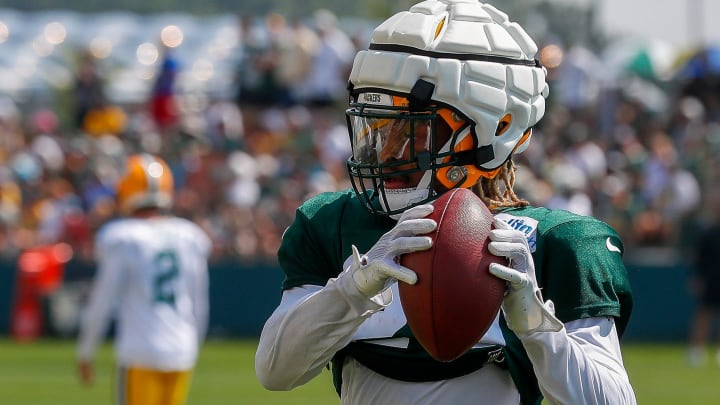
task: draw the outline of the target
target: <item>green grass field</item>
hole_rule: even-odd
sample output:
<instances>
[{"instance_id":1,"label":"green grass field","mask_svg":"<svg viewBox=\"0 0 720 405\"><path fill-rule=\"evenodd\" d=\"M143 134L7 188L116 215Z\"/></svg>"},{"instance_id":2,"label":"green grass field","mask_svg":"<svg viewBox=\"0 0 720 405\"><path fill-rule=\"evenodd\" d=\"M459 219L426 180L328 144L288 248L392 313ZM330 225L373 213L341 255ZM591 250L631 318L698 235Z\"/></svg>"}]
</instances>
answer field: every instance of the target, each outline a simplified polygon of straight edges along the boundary
<instances>
[{"instance_id":1,"label":"green grass field","mask_svg":"<svg viewBox=\"0 0 720 405\"><path fill-rule=\"evenodd\" d=\"M102 347L96 365L97 377L96 384L89 388L80 386L75 375L74 342L47 340L30 343L18 343L8 340L0 340L0 405L99 405L111 403L112 352L109 343ZM192 386L189 405L263 404L304 405L338 404L338 400L332 388L330 372L326 371L310 383L291 392L267 392L257 382L254 375L253 363L255 341L223 341L211 340L204 346ZM720 403L720 369L709 359L705 367L690 370L684 363L684 347L680 345L649 345L632 343L623 346L625 361L640 405L708 405Z\"/></svg>"}]
</instances>

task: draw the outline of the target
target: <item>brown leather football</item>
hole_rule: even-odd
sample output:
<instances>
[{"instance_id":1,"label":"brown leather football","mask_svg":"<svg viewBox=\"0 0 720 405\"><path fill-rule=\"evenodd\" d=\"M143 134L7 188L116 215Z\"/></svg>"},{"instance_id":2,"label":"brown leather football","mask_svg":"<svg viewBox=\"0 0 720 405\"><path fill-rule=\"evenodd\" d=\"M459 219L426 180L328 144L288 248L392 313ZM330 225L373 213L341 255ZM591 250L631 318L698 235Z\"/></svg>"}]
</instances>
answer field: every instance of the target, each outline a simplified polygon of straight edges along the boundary
<instances>
[{"instance_id":1,"label":"brown leather football","mask_svg":"<svg viewBox=\"0 0 720 405\"><path fill-rule=\"evenodd\" d=\"M493 215L479 197L468 189L454 189L445 193L433 202L434 212L427 217L437 220L437 229L429 234L433 240L433 246L428 250L401 255L400 263L416 272L418 277L416 285L399 282L400 300L410 328L419 342L434 359L445 362L454 360L469 350L488 330L498 313L505 292L505 282L489 273L489 264L495 262L506 264L507 259L493 255L488 251L489 233L492 227Z\"/></svg>"}]
</instances>

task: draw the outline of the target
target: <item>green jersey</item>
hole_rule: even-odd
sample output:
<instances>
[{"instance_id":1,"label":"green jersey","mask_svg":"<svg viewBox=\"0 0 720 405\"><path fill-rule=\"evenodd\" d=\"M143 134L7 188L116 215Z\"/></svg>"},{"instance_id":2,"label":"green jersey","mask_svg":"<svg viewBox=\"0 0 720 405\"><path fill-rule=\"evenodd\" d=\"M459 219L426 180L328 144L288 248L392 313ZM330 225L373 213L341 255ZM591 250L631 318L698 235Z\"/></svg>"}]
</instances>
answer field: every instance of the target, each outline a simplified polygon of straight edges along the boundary
<instances>
[{"instance_id":1,"label":"green jersey","mask_svg":"<svg viewBox=\"0 0 720 405\"><path fill-rule=\"evenodd\" d=\"M591 217L577 215L566 211L532 207L525 207L496 211L497 217L526 234L533 254L537 280L545 298L554 301L556 316L563 322L592 317L613 317L620 335L627 325L632 305L630 285L622 259L623 246L616 232L606 224ZM298 208L294 222L286 231L278 254L279 262L286 276L283 285L283 290L308 284L323 286L342 271L344 263L351 253L351 246L355 245L361 253L368 251L382 235L397 223L388 217L373 215L365 209L352 190L345 191L321 194L309 200ZM541 397L531 365L519 340L508 328L501 315L493 328L497 334L488 338L480 346L454 362L444 363L435 361L415 343L404 349L388 348L365 343L378 338L408 337L412 340L412 333L402 321L382 322L382 327L362 327L355 341L337 355L334 365L339 365L343 356L349 355L361 362L379 358L387 359L386 364L409 364L403 374L413 369L417 381L439 380L467 373L482 366L467 360L485 348L501 346L505 355L503 365L509 369L525 403L539 403ZM373 362L367 366L384 375L393 376L394 372L389 365L387 370ZM397 294L392 305L399 306ZM370 324L375 314L366 323Z\"/></svg>"}]
</instances>

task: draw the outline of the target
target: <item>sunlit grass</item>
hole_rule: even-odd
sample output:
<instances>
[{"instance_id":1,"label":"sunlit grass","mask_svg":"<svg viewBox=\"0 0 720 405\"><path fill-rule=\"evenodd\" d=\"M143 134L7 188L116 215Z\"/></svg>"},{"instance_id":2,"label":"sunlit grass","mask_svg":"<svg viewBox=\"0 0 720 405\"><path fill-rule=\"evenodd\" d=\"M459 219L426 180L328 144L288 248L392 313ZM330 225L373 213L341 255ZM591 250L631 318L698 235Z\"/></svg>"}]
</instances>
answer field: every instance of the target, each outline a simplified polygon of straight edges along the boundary
<instances>
[{"instance_id":1,"label":"sunlit grass","mask_svg":"<svg viewBox=\"0 0 720 405\"><path fill-rule=\"evenodd\" d=\"M102 346L96 362L97 380L93 387L84 387L79 384L75 374L74 342L67 340L45 340L29 343L19 343L4 338L0 343L0 404L17 405L54 405L111 404L112 348L109 343ZM189 405L218 405L233 404L322 405L340 403L333 389L329 371L325 371L309 384L289 392L270 392L261 387L255 378L253 365L256 342L251 340L211 340L205 344L195 373L190 395ZM623 346L625 362L640 405L712 405L720 402L720 368L714 363L714 353L708 352L708 362L696 370L686 366L685 359L685 347L680 344L648 344L630 343Z\"/></svg>"}]
</instances>

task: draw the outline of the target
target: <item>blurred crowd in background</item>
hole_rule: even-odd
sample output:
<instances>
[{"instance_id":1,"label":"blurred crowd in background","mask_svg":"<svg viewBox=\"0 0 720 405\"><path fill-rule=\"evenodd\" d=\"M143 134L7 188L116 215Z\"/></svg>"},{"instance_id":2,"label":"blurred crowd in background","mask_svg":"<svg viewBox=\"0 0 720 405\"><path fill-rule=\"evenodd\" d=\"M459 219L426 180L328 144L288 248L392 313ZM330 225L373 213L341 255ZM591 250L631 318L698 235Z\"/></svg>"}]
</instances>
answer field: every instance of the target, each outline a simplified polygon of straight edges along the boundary
<instances>
[{"instance_id":1,"label":"blurred crowd in background","mask_svg":"<svg viewBox=\"0 0 720 405\"><path fill-rule=\"evenodd\" d=\"M345 162L351 151L344 116L347 77L356 50L367 46L373 21L361 24L344 20L325 10L317 10L310 19L295 19L273 13L263 16L235 16L223 19L225 37L222 60L188 56L192 34L169 18L130 55L145 63L133 73L144 87L112 71L118 63L107 57L106 42L89 40L63 49L71 75L62 88L42 97L4 91L0 98L0 256L10 259L28 247L63 242L70 244L78 258L92 260L93 231L116 215L112 189L125 155L141 151L160 154L170 165L176 178L176 213L200 223L214 240L214 259L239 259L249 263L274 261L281 237L301 202L315 193L349 187ZM595 216L611 224L624 240L628 257L662 260L683 251L720 201L713 193L720 181L720 51L710 46L671 54L637 42L612 43L605 49L591 49L547 39L537 38L541 62L547 67L551 91L546 115L534 132L530 147L518 157L517 192L532 203ZM14 34L0 14L0 54ZM68 25L44 21L46 41L52 42L52 32ZM196 83L215 83L204 88ZM225 71L226 80L216 79Z\"/></svg>"}]
</instances>

